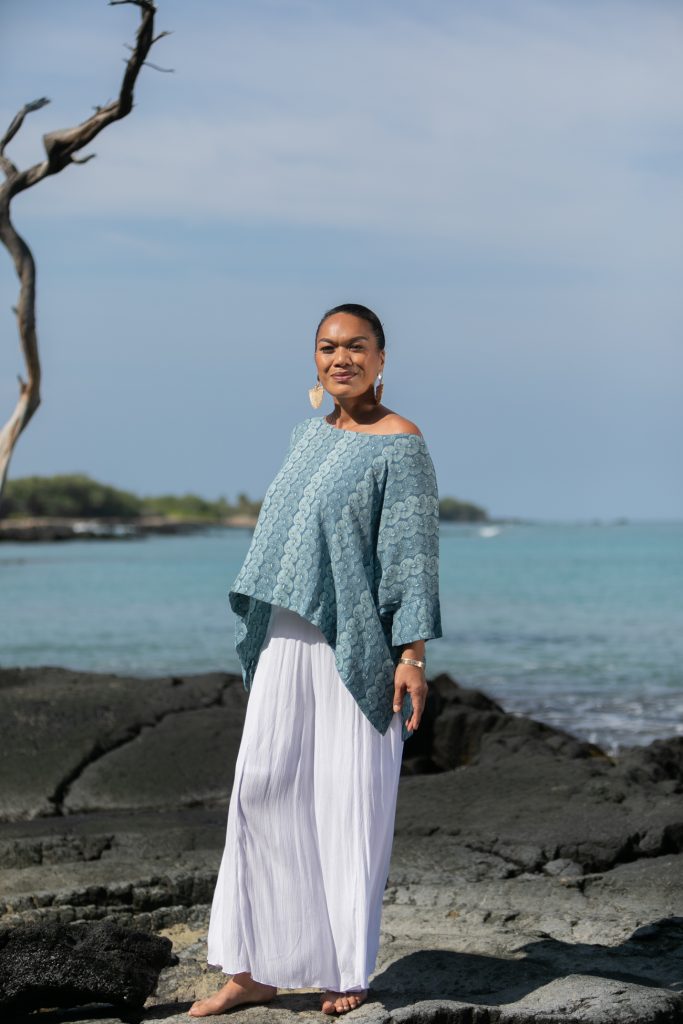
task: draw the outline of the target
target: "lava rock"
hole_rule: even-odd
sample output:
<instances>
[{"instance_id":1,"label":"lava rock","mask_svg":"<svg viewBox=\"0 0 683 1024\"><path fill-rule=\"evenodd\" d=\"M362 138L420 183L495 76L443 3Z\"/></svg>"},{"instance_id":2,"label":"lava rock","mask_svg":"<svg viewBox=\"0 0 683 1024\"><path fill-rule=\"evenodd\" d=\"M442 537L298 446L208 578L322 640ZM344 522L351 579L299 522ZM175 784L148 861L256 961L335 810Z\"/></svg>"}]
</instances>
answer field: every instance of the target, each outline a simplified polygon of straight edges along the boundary
<instances>
[{"instance_id":1,"label":"lava rock","mask_svg":"<svg viewBox=\"0 0 683 1024\"><path fill-rule=\"evenodd\" d=\"M91 922L79 921L67 925L48 922L22 924L0 930L0 1006L5 1012L24 1013L46 1008L78 1006L91 1003L109 1003L129 1008L141 1008L156 988L160 971L176 962L169 938L123 927L110 921Z\"/></svg>"}]
</instances>

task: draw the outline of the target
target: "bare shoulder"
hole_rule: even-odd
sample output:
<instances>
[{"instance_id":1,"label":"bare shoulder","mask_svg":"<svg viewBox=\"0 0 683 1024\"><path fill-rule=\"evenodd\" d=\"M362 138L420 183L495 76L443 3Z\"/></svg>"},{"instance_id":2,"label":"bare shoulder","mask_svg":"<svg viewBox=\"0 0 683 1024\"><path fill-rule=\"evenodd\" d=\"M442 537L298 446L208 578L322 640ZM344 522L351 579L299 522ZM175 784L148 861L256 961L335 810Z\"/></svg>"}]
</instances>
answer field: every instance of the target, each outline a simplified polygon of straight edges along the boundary
<instances>
[{"instance_id":1,"label":"bare shoulder","mask_svg":"<svg viewBox=\"0 0 683 1024\"><path fill-rule=\"evenodd\" d=\"M396 413L391 413L384 421L384 425L388 428L386 433L411 433L422 437L422 433L416 424L408 419Z\"/></svg>"}]
</instances>

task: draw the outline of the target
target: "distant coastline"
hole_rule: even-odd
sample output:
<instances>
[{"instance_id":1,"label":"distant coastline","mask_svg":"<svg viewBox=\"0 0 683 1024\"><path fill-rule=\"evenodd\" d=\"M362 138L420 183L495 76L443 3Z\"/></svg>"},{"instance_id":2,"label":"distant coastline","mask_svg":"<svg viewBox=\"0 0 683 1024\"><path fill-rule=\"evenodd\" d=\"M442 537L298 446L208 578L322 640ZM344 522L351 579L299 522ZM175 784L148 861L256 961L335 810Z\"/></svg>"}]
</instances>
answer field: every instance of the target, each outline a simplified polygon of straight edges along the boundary
<instances>
[{"instance_id":1,"label":"distant coastline","mask_svg":"<svg viewBox=\"0 0 683 1024\"><path fill-rule=\"evenodd\" d=\"M254 530L258 515L236 514L232 516L214 519L204 518L198 519L153 515L128 518L112 516L88 517L19 517L0 520L0 542L20 542L82 540L88 539L129 540L158 534L175 535L201 532L210 529L228 528ZM510 519L503 520L485 518L481 520L450 520L490 526L523 521Z\"/></svg>"},{"instance_id":2,"label":"distant coastline","mask_svg":"<svg viewBox=\"0 0 683 1024\"><path fill-rule=\"evenodd\" d=\"M228 527L253 529L256 521L256 516L238 515L218 520L181 518L151 515L129 518L104 516L100 517L37 517L15 518L0 520L0 541L53 541L95 539L128 540L158 534L173 535L200 532L206 529Z\"/></svg>"},{"instance_id":3,"label":"distant coastline","mask_svg":"<svg viewBox=\"0 0 683 1024\"><path fill-rule=\"evenodd\" d=\"M191 493L179 495L141 496L95 480L84 474L65 474L47 477L31 476L8 481L0 505L0 542L81 540L86 539L135 539L157 534L172 535L194 533L217 528L254 529L262 503L241 492L233 503L223 497L213 501ZM439 499L440 522L479 525L484 536L496 536L500 527L510 525L545 525L544 520L515 516L492 516L481 505L448 496ZM593 518L573 525L606 526L625 526L631 521L624 516L607 519Z\"/></svg>"}]
</instances>

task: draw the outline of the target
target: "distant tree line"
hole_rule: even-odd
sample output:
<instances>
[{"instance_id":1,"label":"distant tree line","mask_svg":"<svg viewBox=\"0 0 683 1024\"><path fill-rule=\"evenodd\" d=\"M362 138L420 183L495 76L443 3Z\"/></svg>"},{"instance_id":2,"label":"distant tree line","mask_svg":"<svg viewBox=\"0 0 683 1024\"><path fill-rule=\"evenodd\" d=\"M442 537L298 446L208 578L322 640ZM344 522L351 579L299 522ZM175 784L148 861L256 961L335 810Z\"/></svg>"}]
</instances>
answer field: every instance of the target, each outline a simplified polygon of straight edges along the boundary
<instances>
[{"instance_id":1,"label":"distant tree line","mask_svg":"<svg viewBox=\"0 0 683 1024\"><path fill-rule=\"evenodd\" d=\"M206 520L219 520L236 515L257 516L261 502L249 499L243 492L238 494L235 502L230 502L223 496L212 502L194 494L149 496L145 497L95 481L86 474L62 474L48 477L30 476L7 481L4 493L0 502L0 518L51 517L87 518L106 517L135 518L140 516L157 515L178 519ZM475 522L488 520L487 511L476 505L448 497L440 500L440 517L449 521Z\"/></svg>"},{"instance_id":2,"label":"distant tree line","mask_svg":"<svg viewBox=\"0 0 683 1024\"><path fill-rule=\"evenodd\" d=\"M81 517L85 518L108 517L134 518L149 515L165 515L173 518L208 519L220 519L237 514L258 515L260 502L250 500L246 494L240 493L233 504L223 497L215 501L209 501L195 494L151 496L145 497L94 480L85 474L64 474L47 477L30 476L7 481L0 508L0 518L33 517Z\"/></svg>"},{"instance_id":3,"label":"distant tree line","mask_svg":"<svg viewBox=\"0 0 683 1024\"><path fill-rule=\"evenodd\" d=\"M446 521L461 522L474 522L487 521L489 517L487 511L478 505L468 502L463 501L450 497L440 499L439 506L440 518Z\"/></svg>"}]
</instances>

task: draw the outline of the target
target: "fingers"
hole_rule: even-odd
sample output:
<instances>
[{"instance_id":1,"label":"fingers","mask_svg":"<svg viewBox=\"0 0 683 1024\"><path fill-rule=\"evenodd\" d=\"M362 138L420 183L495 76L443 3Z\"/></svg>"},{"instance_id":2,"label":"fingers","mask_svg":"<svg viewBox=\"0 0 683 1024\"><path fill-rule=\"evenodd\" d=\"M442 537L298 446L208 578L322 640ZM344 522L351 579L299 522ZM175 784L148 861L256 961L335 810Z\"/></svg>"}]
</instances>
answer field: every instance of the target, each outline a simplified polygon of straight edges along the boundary
<instances>
[{"instance_id":1,"label":"fingers","mask_svg":"<svg viewBox=\"0 0 683 1024\"><path fill-rule=\"evenodd\" d=\"M422 714L414 711L410 718L406 722L406 726L408 730L413 731L417 729L419 725Z\"/></svg>"},{"instance_id":2,"label":"fingers","mask_svg":"<svg viewBox=\"0 0 683 1024\"><path fill-rule=\"evenodd\" d=\"M405 681L399 681L395 679L395 683L393 701L393 711L400 711L402 707L403 699L406 689L406 685Z\"/></svg>"}]
</instances>

